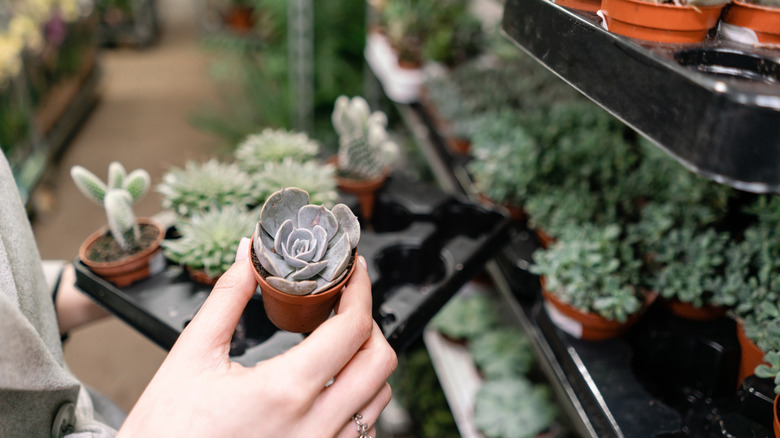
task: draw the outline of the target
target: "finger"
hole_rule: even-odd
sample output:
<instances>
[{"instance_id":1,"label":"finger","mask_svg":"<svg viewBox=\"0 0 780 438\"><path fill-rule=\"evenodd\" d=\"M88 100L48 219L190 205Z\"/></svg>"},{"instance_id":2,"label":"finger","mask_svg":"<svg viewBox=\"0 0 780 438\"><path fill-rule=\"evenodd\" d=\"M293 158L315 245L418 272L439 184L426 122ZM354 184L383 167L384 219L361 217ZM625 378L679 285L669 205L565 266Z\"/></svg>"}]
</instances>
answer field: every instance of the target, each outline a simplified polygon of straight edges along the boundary
<instances>
[{"instance_id":1,"label":"finger","mask_svg":"<svg viewBox=\"0 0 780 438\"><path fill-rule=\"evenodd\" d=\"M189 347L204 352L215 352L219 356L226 355L229 351L231 339L241 316L248 302L255 292L257 285L249 260L244 256L242 260L238 256L236 262L220 278L199 311L182 333L177 344L183 340L192 339L196 341L188 343ZM237 254L242 254L248 251L248 239L242 239Z\"/></svg>"},{"instance_id":2,"label":"finger","mask_svg":"<svg viewBox=\"0 0 780 438\"><path fill-rule=\"evenodd\" d=\"M372 437L376 437L376 424L381 414L389 403L392 396L392 391L390 385L386 383L377 393L373 399L362 408L355 414L360 414L362 418L358 419L361 424L370 427L367 431L368 435ZM339 438L353 438L359 435L359 428L352 413L347 422L335 436Z\"/></svg>"},{"instance_id":3,"label":"finger","mask_svg":"<svg viewBox=\"0 0 780 438\"><path fill-rule=\"evenodd\" d=\"M342 294L337 314L324 322L302 342L282 355L300 376L301 390L313 391L312 394L321 391L325 384L344 367L366 341L372 332L374 323L371 314L371 284L364 264L359 262L356 267Z\"/></svg>"},{"instance_id":4,"label":"finger","mask_svg":"<svg viewBox=\"0 0 780 438\"><path fill-rule=\"evenodd\" d=\"M370 339L340 372L336 375L334 383L327 388L318 398L315 403L321 406L325 418L336 418L346 410L356 412L367 403L385 383L397 366L397 359L396 355L383 336L378 326L374 323L374 329Z\"/></svg>"}]
</instances>

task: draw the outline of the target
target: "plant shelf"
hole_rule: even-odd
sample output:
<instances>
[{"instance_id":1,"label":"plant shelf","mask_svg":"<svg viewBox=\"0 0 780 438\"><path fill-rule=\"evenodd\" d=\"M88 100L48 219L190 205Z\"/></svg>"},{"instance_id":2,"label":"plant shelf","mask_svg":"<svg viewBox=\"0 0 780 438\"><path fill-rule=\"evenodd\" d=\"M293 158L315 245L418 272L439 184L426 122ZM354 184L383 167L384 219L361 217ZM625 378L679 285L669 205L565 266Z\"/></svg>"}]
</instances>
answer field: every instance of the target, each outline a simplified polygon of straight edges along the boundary
<instances>
[{"instance_id":1,"label":"plant shelf","mask_svg":"<svg viewBox=\"0 0 780 438\"><path fill-rule=\"evenodd\" d=\"M717 38L694 44L669 44L645 42L611 33L601 27L601 19L596 14L572 11L547 0L506 0L501 30L519 47L573 87L656 144L691 170L710 179L748 191L760 193L780 193L780 51L747 46Z\"/></svg>"},{"instance_id":2,"label":"plant shelf","mask_svg":"<svg viewBox=\"0 0 780 438\"><path fill-rule=\"evenodd\" d=\"M499 211L470 201L466 197L443 193L438 189L404 179L394 175L380 192L376 202L374 220L369 224L364 223L358 251L366 260L373 287L374 317L393 348L400 353L419 337L427 323L461 286L481 271L486 262L505 245L509 219ZM170 349L185 326L189 323L208 296L212 287L192 281L179 265L170 264L160 273L123 288L116 287L94 274L76 256L77 285L97 302L163 348ZM282 331L272 325L264 312L261 293L257 292L247 306L234 336L231 348L231 359L242 364L250 365L281 353L303 340L303 335ZM358 206L355 198L344 195L343 201L356 212Z\"/></svg>"}]
</instances>

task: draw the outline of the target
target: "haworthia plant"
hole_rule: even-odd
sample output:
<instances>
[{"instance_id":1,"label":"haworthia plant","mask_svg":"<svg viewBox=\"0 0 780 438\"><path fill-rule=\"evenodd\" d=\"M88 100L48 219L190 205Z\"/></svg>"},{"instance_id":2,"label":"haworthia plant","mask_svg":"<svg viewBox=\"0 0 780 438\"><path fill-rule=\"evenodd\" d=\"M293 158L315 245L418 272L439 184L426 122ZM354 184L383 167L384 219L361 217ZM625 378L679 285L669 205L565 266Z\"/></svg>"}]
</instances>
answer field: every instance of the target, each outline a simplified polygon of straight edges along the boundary
<instances>
[{"instance_id":1,"label":"haworthia plant","mask_svg":"<svg viewBox=\"0 0 780 438\"><path fill-rule=\"evenodd\" d=\"M294 295L305 295L323 292L339 282L347 274L352 255L360 239L360 226L356 217L346 205L338 204L330 210L324 206L309 204L309 195L306 191L293 187L283 189L271 195L263 205L254 235L253 250L259 262L268 274L266 281L278 290Z\"/></svg>"},{"instance_id":2,"label":"haworthia plant","mask_svg":"<svg viewBox=\"0 0 780 438\"><path fill-rule=\"evenodd\" d=\"M308 137L305 133L293 132L280 129L265 128L262 132L247 136L238 146L234 154L236 161L241 168L248 172L252 172L262 169L267 162L280 162L285 159L290 158L301 162L314 159L319 154L320 146L316 141Z\"/></svg>"},{"instance_id":3,"label":"haworthia plant","mask_svg":"<svg viewBox=\"0 0 780 438\"><path fill-rule=\"evenodd\" d=\"M93 173L81 166L76 165L71 168L71 176L79 190L89 199L104 207L106 214L111 234L121 248L127 251L131 251L137 248L137 241L140 235L140 230L131 205L145 195L148 191L150 184L150 177L147 171L139 168L128 174L123 166L116 161L109 164L107 183L105 183Z\"/></svg>"},{"instance_id":4,"label":"haworthia plant","mask_svg":"<svg viewBox=\"0 0 780 438\"><path fill-rule=\"evenodd\" d=\"M339 137L338 164L339 170L346 176L361 179L374 179L384 174L397 158L399 149L396 143L390 140L386 131L387 119L386 114L380 111L371 112L368 104L364 98L358 96L351 99L345 96L341 96L336 100L332 118L332 123Z\"/></svg>"}]
</instances>

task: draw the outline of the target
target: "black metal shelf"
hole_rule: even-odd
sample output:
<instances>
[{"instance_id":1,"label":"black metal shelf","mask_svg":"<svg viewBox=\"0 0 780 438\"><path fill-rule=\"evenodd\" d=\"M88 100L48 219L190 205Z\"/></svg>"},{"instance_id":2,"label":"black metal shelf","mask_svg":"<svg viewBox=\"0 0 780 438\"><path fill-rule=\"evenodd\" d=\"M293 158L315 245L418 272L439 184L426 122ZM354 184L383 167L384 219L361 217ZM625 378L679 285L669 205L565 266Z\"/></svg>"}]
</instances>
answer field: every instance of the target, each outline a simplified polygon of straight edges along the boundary
<instances>
[{"instance_id":1,"label":"black metal shelf","mask_svg":"<svg viewBox=\"0 0 780 438\"><path fill-rule=\"evenodd\" d=\"M691 170L715 181L753 192L780 192L780 51L746 46L720 39L716 36L705 42L685 45L644 42L611 33L602 28L597 14L569 10L548 0L506 0L501 30L519 47L573 87L656 144Z\"/></svg>"}]
</instances>

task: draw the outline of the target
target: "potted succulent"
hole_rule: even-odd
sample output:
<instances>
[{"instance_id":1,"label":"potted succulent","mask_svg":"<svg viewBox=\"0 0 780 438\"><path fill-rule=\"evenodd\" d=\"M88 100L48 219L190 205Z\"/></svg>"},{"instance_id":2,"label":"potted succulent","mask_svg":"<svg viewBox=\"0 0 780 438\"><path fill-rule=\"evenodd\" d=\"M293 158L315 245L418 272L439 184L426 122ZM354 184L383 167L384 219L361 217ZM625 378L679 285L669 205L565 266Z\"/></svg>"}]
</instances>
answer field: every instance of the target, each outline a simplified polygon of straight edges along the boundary
<instances>
[{"instance_id":1,"label":"potted succulent","mask_svg":"<svg viewBox=\"0 0 780 438\"><path fill-rule=\"evenodd\" d=\"M191 217L180 218L175 225L178 237L164 240L162 244L166 257L173 262L181 265L193 280L206 284L213 285L223 273L227 271L234 261L240 240L254 231L257 215L256 211L248 211L236 206L226 206L221 208L208 210L202 213L198 213Z\"/></svg>"},{"instance_id":2,"label":"potted succulent","mask_svg":"<svg viewBox=\"0 0 780 438\"><path fill-rule=\"evenodd\" d=\"M534 438L542 435L553 427L557 411L548 387L544 385L534 385L525 378L513 378L485 382L480 388L475 395L474 418L476 428L488 438Z\"/></svg>"},{"instance_id":3,"label":"potted succulent","mask_svg":"<svg viewBox=\"0 0 780 438\"><path fill-rule=\"evenodd\" d=\"M365 99L359 96L351 98L342 95L336 100L331 120L339 138L338 152L336 159L338 188L343 191L357 195L360 204L362 217L368 221L372 218L376 193L384 184L390 172L391 167L398 157L400 148L389 138L386 130L387 118L384 112L378 111L371 112L368 104Z\"/></svg>"},{"instance_id":4,"label":"potted succulent","mask_svg":"<svg viewBox=\"0 0 780 438\"><path fill-rule=\"evenodd\" d=\"M89 199L103 206L108 220L108 225L89 236L82 244L79 250L80 259L94 272L117 286L122 287L161 271L166 264L160 246L165 234L165 229L158 222L148 218L136 218L131 205L147 193L150 183L149 173L142 169L138 169L128 174L120 163L112 162L109 166L107 184L100 180L95 174L80 166L72 166L71 175L78 189Z\"/></svg>"},{"instance_id":5,"label":"potted succulent","mask_svg":"<svg viewBox=\"0 0 780 438\"><path fill-rule=\"evenodd\" d=\"M289 157L277 162L269 161L257 171L252 172L252 177L254 181L258 195L261 199L265 199L281 187L297 187L309 193L311 203L325 205L329 207L334 205L338 198L336 169L334 165L327 163L323 164L317 161L308 161L302 162Z\"/></svg>"},{"instance_id":6,"label":"potted succulent","mask_svg":"<svg viewBox=\"0 0 780 438\"><path fill-rule=\"evenodd\" d=\"M588 340L606 339L622 335L636 322L644 309L656 298L656 294L643 290L640 283L641 261L637 259L635 247L625 237L621 225L613 224L599 227L589 224L578 227L573 226L564 232L556 242L546 249L534 251L531 272L541 276L543 297L552 320L563 330L575 337Z\"/></svg>"},{"instance_id":7,"label":"potted succulent","mask_svg":"<svg viewBox=\"0 0 780 438\"><path fill-rule=\"evenodd\" d=\"M214 158L204 163L192 161L187 162L184 168L172 168L164 175L161 183L157 186L157 190L163 197L162 203L163 207L171 210L180 216L191 216L199 212L205 211L213 207L220 207L226 205L234 205L252 208L258 206L263 198L259 195L253 178L236 164L221 163Z\"/></svg>"},{"instance_id":8,"label":"potted succulent","mask_svg":"<svg viewBox=\"0 0 780 438\"><path fill-rule=\"evenodd\" d=\"M738 34L740 40L751 44L764 45L780 45L780 0L750 0L742 1L734 0L727 8L721 21L721 33L730 39L734 39Z\"/></svg>"},{"instance_id":9,"label":"potted succulent","mask_svg":"<svg viewBox=\"0 0 780 438\"><path fill-rule=\"evenodd\" d=\"M271 322L282 330L307 334L328 318L345 284L354 270L361 227L356 217L346 205L338 204L331 209L321 205L310 204L308 192L292 187L279 190L270 196L263 204L250 247L250 256L256 278L261 290L265 310Z\"/></svg>"},{"instance_id":10,"label":"potted succulent","mask_svg":"<svg viewBox=\"0 0 780 438\"><path fill-rule=\"evenodd\" d=\"M774 391L776 395L773 404L773 429L775 437L780 436L780 415L778 412L778 401L780 398L780 351L771 351L764 356L764 364L758 365L755 369L755 376L762 378L772 378L775 384Z\"/></svg>"},{"instance_id":11,"label":"potted succulent","mask_svg":"<svg viewBox=\"0 0 780 438\"><path fill-rule=\"evenodd\" d=\"M708 32L717 25L721 12L728 0L602 0L601 9L604 18L604 22L609 31L634 38L666 43L693 43L703 41L707 38Z\"/></svg>"},{"instance_id":12,"label":"potted succulent","mask_svg":"<svg viewBox=\"0 0 780 438\"><path fill-rule=\"evenodd\" d=\"M474 338L497 327L501 323L495 309L495 305L486 294L474 294L466 296L458 296L449 301L430 321L429 326L439 332L452 341L463 342Z\"/></svg>"},{"instance_id":13,"label":"potted succulent","mask_svg":"<svg viewBox=\"0 0 780 438\"><path fill-rule=\"evenodd\" d=\"M302 162L316 159L320 151L320 144L303 133L293 132L281 129L266 128L261 132L247 136L237 147L234 154L237 163L241 168L250 173L261 170L269 162L279 162L287 158Z\"/></svg>"},{"instance_id":14,"label":"potted succulent","mask_svg":"<svg viewBox=\"0 0 780 438\"><path fill-rule=\"evenodd\" d=\"M508 378L527 376L535 362L535 358L532 345L527 337L520 329L512 327L499 327L477 336L470 341L468 347L473 360L483 377L487 380L498 380Z\"/></svg>"}]
</instances>

